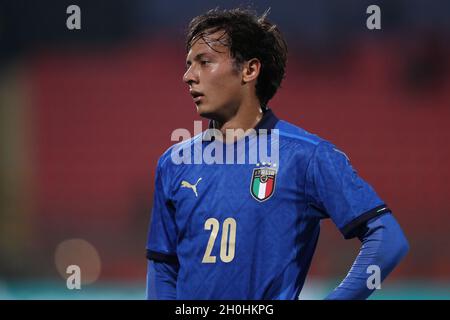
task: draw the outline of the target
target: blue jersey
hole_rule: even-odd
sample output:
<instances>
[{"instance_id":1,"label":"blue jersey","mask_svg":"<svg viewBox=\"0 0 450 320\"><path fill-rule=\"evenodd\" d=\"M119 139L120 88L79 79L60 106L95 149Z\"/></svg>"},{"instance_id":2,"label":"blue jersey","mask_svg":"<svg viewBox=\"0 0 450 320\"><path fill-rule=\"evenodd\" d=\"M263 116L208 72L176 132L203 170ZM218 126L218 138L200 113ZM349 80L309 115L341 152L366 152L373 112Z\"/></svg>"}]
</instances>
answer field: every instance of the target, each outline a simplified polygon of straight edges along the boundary
<instances>
[{"instance_id":1,"label":"blue jersey","mask_svg":"<svg viewBox=\"0 0 450 320\"><path fill-rule=\"evenodd\" d=\"M279 154L278 163L263 162L238 164L176 164L173 160L173 146L160 158L157 166L153 208L147 246L147 257L154 260L170 262L179 265L176 289L178 299L297 299L305 280L318 239L321 219L331 218L346 239L353 237L360 226L367 221L388 211L371 186L358 176L346 155L329 142L287 122L277 119L271 110L267 109L256 129L269 129L269 134L276 131ZM203 141L201 134L182 144L193 150L201 138L200 146L206 147L216 141Z\"/></svg>"}]
</instances>

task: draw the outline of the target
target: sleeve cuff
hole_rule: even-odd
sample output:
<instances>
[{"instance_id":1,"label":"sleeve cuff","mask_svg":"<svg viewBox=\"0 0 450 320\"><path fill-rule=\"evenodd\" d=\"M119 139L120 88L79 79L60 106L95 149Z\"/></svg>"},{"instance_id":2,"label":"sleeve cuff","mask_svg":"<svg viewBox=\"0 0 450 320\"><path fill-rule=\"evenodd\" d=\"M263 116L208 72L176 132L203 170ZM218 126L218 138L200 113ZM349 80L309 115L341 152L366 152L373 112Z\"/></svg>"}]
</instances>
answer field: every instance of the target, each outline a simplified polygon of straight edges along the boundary
<instances>
[{"instance_id":1,"label":"sleeve cuff","mask_svg":"<svg viewBox=\"0 0 450 320\"><path fill-rule=\"evenodd\" d=\"M178 259L176 255L166 254L151 250L147 249L146 254L146 256L148 260L152 260L160 262L164 262L178 265L179 263Z\"/></svg>"},{"instance_id":2,"label":"sleeve cuff","mask_svg":"<svg viewBox=\"0 0 450 320\"><path fill-rule=\"evenodd\" d=\"M353 238L358 235L358 231L368 220L386 213L390 213L391 211L385 203L381 205L376 207L360 215L342 228L341 229L342 234L343 234L345 239L349 239Z\"/></svg>"}]
</instances>

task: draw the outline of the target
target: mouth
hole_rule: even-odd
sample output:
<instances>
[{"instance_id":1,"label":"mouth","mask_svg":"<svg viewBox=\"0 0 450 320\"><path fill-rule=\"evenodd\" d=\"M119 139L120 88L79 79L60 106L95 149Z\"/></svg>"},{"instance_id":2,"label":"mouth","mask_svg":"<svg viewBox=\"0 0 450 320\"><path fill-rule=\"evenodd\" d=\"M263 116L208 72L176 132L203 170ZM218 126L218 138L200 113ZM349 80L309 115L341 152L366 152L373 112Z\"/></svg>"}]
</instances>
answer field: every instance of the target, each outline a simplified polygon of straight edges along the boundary
<instances>
[{"instance_id":1,"label":"mouth","mask_svg":"<svg viewBox=\"0 0 450 320\"><path fill-rule=\"evenodd\" d=\"M200 102L204 96L201 92L193 90L190 90L190 93L193 98L193 99L196 104Z\"/></svg>"}]
</instances>

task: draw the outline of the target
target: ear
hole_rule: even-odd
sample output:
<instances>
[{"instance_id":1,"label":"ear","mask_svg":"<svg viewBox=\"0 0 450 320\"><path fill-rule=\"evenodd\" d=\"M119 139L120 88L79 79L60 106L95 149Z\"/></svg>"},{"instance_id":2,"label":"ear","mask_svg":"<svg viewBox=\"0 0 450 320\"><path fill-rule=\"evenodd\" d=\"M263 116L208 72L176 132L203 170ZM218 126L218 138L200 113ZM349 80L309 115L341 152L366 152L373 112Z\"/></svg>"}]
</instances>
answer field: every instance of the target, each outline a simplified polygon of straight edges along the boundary
<instances>
[{"instance_id":1,"label":"ear","mask_svg":"<svg viewBox=\"0 0 450 320\"><path fill-rule=\"evenodd\" d=\"M255 58L248 60L243 66L242 71L242 79L243 83L247 83L257 79L259 75L261 67L261 64L259 60Z\"/></svg>"}]
</instances>

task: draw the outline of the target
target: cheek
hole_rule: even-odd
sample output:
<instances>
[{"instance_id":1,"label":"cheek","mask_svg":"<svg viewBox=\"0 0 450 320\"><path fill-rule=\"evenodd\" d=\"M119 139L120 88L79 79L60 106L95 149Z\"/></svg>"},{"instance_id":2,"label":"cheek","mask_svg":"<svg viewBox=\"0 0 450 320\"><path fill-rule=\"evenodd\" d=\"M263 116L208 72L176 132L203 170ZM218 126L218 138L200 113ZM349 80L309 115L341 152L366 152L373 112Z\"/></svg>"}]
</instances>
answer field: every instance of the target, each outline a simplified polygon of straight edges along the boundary
<instances>
[{"instance_id":1,"label":"cheek","mask_svg":"<svg viewBox=\"0 0 450 320\"><path fill-rule=\"evenodd\" d=\"M212 70L209 76L209 87L213 90L215 90L218 94L222 95L237 94L241 87L241 82L238 74L230 69L225 71L221 70Z\"/></svg>"}]
</instances>

